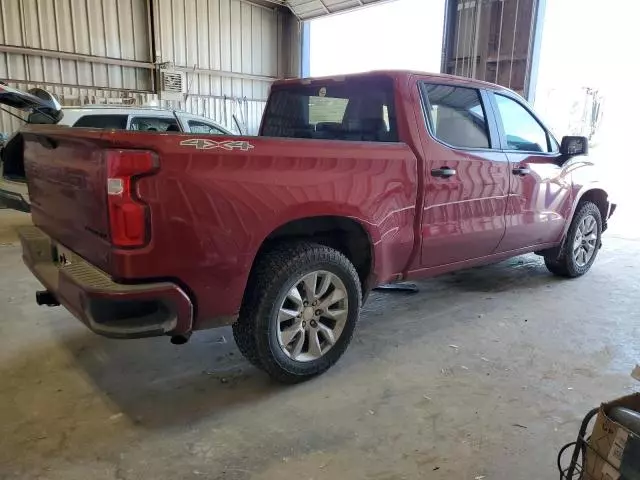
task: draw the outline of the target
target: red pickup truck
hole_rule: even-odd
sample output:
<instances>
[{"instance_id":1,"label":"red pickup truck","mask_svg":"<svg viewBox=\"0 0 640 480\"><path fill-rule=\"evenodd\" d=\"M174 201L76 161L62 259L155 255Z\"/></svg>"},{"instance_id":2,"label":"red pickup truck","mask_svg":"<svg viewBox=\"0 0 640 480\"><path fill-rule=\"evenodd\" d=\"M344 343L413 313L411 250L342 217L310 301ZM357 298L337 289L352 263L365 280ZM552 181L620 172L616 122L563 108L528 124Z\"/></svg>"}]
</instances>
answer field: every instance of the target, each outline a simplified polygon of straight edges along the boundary
<instances>
[{"instance_id":1,"label":"red pickup truck","mask_svg":"<svg viewBox=\"0 0 640 480\"><path fill-rule=\"evenodd\" d=\"M441 274L530 252L539 253L552 273L573 278L588 272L601 246L601 236L616 205L594 175L584 137L565 137L560 144L517 94L495 85L450 76L389 71L329 78L278 81L273 85L258 137L215 137L190 134L92 130L41 125L24 127L24 158L34 226L20 231L25 263L47 289L37 294L38 304L63 305L92 330L106 336L124 338L170 335L175 343L185 343L192 331L231 324L239 349L252 363L283 382L301 381L327 370L343 353L351 340L364 298L377 285Z\"/></svg>"}]
</instances>

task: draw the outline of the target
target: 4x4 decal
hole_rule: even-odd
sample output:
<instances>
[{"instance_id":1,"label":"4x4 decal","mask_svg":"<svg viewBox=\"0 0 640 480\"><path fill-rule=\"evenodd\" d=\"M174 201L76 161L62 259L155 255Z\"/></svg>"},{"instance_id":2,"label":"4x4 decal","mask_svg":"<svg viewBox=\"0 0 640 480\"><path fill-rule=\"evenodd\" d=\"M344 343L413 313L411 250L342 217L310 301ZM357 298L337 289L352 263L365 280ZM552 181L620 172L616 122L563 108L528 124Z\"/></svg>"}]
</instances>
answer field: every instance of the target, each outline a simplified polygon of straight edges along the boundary
<instances>
[{"instance_id":1,"label":"4x4 decal","mask_svg":"<svg viewBox=\"0 0 640 480\"><path fill-rule=\"evenodd\" d=\"M219 149L230 150L228 151L234 150L249 151L255 147L247 141L239 140L232 140L218 141L207 139L195 138L181 141L179 145L193 147L199 150Z\"/></svg>"}]
</instances>

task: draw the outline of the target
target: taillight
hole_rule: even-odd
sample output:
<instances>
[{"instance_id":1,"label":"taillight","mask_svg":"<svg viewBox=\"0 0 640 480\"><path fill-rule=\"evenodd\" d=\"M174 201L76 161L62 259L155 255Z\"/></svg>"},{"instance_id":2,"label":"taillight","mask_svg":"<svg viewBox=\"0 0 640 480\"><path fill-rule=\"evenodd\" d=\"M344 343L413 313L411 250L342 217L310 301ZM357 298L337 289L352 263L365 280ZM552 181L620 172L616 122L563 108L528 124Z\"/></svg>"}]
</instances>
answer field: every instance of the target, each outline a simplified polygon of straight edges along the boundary
<instances>
[{"instance_id":1,"label":"taillight","mask_svg":"<svg viewBox=\"0 0 640 480\"><path fill-rule=\"evenodd\" d=\"M143 246L148 240L148 206L138 199L135 190L135 181L137 177L152 172L156 166L155 158L153 152L138 150L106 150L105 154L107 169L107 195L110 227L111 241L114 246L121 247L136 247Z\"/></svg>"}]
</instances>

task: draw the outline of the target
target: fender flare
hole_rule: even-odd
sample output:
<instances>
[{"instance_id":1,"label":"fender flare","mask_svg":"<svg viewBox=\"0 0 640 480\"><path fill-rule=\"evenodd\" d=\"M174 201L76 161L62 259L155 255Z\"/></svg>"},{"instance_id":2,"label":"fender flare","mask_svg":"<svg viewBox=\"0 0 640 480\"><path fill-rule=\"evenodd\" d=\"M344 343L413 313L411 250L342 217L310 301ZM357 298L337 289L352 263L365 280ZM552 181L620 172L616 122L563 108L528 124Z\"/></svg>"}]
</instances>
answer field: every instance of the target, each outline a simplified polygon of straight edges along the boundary
<instances>
[{"instance_id":1,"label":"fender flare","mask_svg":"<svg viewBox=\"0 0 640 480\"><path fill-rule=\"evenodd\" d=\"M261 250L269 238L275 232L289 224L299 221L327 218L340 218L348 220L358 225L367 236L370 250L370 268L367 283L371 283L371 279L375 275L377 260L376 249L382 238L381 232L378 225L363 219L363 215L354 206L342 204L337 205L334 203L314 202L297 205L278 214L278 220L271 224L272 228L268 231L264 231L256 237L252 246L248 279Z\"/></svg>"},{"instance_id":2,"label":"fender flare","mask_svg":"<svg viewBox=\"0 0 640 480\"><path fill-rule=\"evenodd\" d=\"M608 202L607 214L610 209L611 203L609 200L609 193L602 183L598 182L594 182L582 186L578 192L574 197L570 215L562 233L562 239L559 245L551 250L556 250L560 252L564 246L566 240L566 236L572 222L578 206L583 197L590 191L599 190L603 192L607 195L607 204ZM607 218L603 218L603 222L606 222Z\"/></svg>"},{"instance_id":3,"label":"fender flare","mask_svg":"<svg viewBox=\"0 0 640 480\"><path fill-rule=\"evenodd\" d=\"M358 223L369 237L372 247L380 242L382 235L379 226L371 222L364 219L364 215L356 207L346 204L336 204L332 202L311 202L302 204L296 205L279 213L277 220L273 223L274 227L269 231L262 234L257 246L257 250L263 245L267 238L279 229L290 223L303 220L324 217L331 217L344 218Z\"/></svg>"}]
</instances>

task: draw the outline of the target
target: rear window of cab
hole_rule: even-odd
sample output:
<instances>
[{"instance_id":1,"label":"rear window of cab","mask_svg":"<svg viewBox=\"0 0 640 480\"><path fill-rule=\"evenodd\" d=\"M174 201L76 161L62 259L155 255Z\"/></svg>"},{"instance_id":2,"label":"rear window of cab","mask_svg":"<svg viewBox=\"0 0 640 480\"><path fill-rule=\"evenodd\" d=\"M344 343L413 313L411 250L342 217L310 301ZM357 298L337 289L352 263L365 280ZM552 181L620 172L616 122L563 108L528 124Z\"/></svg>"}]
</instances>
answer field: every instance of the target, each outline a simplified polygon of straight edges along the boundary
<instances>
[{"instance_id":1,"label":"rear window of cab","mask_svg":"<svg viewBox=\"0 0 640 480\"><path fill-rule=\"evenodd\" d=\"M378 142L398 142L398 137L395 112L393 79L386 77L351 78L343 81L314 82L307 85L301 84L281 85L273 88L263 119L262 135L270 137L321 139Z\"/></svg>"}]
</instances>

